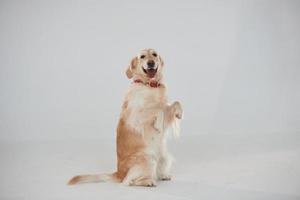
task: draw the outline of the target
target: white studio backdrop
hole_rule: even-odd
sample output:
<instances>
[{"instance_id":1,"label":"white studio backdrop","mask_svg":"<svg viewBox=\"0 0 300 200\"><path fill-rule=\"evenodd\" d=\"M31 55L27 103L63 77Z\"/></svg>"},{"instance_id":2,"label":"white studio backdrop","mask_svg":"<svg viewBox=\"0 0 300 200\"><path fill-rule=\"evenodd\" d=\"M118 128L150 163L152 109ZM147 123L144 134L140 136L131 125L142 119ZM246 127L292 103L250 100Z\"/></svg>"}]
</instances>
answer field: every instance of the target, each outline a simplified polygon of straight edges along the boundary
<instances>
[{"instance_id":1,"label":"white studio backdrop","mask_svg":"<svg viewBox=\"0 0 300 200\"><path fill-rule=\"evenodd\" d=\"M300 79L300 1L129 1L64 1L0 1L0 139L4 141L9 140L45 140L114 138L123 96L130 82L123 73L133 55L143 48L153 48L160 52L165 61L165 76L171 101L178 100L182 102L185 113L185 118L182 124L182 134L194 136L208 133L213 134L258 134L295 133L300 131L299 91Z\"/></svg>"}]
</instances>

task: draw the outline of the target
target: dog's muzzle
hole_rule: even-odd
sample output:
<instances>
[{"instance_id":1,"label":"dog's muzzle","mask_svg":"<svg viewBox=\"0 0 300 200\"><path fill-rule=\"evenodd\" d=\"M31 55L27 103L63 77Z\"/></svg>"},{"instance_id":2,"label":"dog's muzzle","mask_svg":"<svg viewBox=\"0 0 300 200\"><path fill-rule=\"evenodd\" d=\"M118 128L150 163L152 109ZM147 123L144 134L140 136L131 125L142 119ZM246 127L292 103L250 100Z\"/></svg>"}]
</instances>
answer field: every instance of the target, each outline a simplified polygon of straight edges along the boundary
<instances>
[{"instance_id":1,"label":"dog's muzzle","mask_svg":"<svg viewBox=\"0 0 300 200\"><path fill-rule=\"evenodd\" d=\"M156 64L153 60L149 60L148 62L147 60L147 66L146 70L143 66L143 70L145 74L148 74L146 75L150 78L152 78L156 75L158 67L155 68L155 64Z\"/></svg>"}]
</instances>

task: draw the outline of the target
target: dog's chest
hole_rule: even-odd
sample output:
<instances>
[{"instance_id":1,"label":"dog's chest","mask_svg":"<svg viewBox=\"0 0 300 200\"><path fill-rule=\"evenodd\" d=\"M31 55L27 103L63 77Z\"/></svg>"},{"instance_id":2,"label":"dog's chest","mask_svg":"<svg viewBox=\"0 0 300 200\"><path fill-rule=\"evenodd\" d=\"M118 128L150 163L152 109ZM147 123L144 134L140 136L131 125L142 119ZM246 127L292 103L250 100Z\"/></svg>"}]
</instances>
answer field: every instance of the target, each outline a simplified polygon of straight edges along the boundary
<instances>
[{"instance_id":1,"label":"dog's chest","mask_svg":"<svg viewBox=\"0 0 300 200\"><path fill-rule=\"evenodd\" d=\"M157 88L151 88L146 86L140 85L136 86L132 86L127 96L128 102L128 108L131 109L148 108L155 107L159 104L164 102L163 101L165 100L165 95L163 91L161 89Z\"/></svg>"},{"instance_id":2,"label":"dog's chest","mask_svg":"<svg viewBox=\"0 0 300 200\"><path fill-rule=\"evenodd\" d=\"M151 124L153 125L155 119L158 117L162 120L161 117L163 110L163 106L166 102L166 98L164 90L157 88L150 88L146 86L141 86L139 85L131 87L126 97L127 101L127 124L133 128L139 133L144 134L147 129Z\"/></svg>"}]
</instances>

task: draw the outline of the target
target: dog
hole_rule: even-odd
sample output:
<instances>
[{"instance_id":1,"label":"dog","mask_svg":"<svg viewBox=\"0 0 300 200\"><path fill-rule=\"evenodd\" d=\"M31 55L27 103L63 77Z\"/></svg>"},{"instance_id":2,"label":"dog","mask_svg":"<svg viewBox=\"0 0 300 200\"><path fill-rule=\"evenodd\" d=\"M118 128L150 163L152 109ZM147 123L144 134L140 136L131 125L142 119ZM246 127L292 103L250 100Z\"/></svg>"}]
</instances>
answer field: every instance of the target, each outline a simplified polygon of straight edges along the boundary
<instances>
[{"instance_id":1,"label":"dog","mask_svg":"<svg viewBox=\"0 0 300 200\"><path fill-rule=\"evenodd\" d=\"M163 81L163 73L164 63L160 55L154 49L145 49L132 59L129 66L126 71L127 77L133 80L125 96L119 121L117 128L117 172L110 174L86 175L75 176L67 183L71 185L79 183L96 182L108 181L119 182L129 186L156 186L158 180L171 180L171 176L170 171L173 159L167 150L166 141L169 130L173 130L174 135L179 135L179 122L183 115L181 104L177 101L170 105L167 101L166 91L166 87Z\"/></svg>"}]
</instances>

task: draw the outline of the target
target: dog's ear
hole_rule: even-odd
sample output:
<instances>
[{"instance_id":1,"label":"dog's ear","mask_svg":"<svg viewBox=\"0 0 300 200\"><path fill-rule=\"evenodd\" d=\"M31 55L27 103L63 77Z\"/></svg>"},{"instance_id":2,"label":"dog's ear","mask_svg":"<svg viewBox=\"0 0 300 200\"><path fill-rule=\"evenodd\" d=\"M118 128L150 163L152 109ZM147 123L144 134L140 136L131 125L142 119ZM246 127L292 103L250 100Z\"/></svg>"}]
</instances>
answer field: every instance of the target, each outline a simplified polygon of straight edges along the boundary
<instances>
[{"instance_id":1,"label":"dog's ear","mask_svg":"<svg viewBox=\"0 0 300 200\"><path fill-rule=\"evenodd\" d=\"M164 62L160 55L159 54L159 59L162 67L163 65L164 67Z\"/></svg>"},{"instance_id":2,"label":"dog's ear","mask_svg":"<svg viewBox=\"0 0 300 200\"><path fill-rule=\"evenodd\" d=\"M136 67L137 63L137 57L134 57L131 61L129 66L128 67L126 71L126 74L129 80L130 79L133 77L133 71Z\"/></svg>"},{"instance_id":3,"label":"dog's ear","mask_svg":"<svg viewBox=\"0 0 300 200\"><path fill-rule=\"evenodd\" d=\"M133 76L133 74L130 68L130 66L129 66L126 71L126 75L128 79L131 79Z\"/></svg>"}]
</instances>

